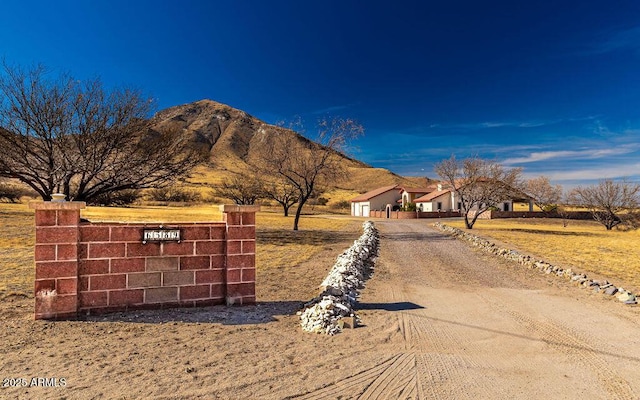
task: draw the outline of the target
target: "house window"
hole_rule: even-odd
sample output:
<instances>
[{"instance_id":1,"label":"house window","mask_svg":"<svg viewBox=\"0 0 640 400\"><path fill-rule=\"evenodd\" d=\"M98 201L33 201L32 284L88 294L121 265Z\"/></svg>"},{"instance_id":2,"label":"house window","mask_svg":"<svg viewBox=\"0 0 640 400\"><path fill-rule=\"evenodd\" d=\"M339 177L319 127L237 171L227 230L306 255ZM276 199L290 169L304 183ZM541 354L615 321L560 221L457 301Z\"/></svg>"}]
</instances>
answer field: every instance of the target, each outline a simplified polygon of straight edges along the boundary
<instances>
[{"instance_id":1,"label":"house window","mask_svg":"<svg viewBox=\"0 0 640 400\"><path fill-rule=\"evenodd\" d=\"M510 211L509 209L510 207L508 202L505 202L503 205L504 212L505 211Z\"/></svg>"},{"instance_id":2,"label":"house window","mask_svg":"<svg viewBox=\"0 0 640 400\"><path fill-rule=\"evenodd\" d=\"M439 212L442 208L442 202L437 202L437 209Z\"/></svg>"},{"instance_id":3,"label":"house window","mask_svg":"<svg viewBox=\"0 0 640 400\"><path fill-rule=\"evenodd\" d=\"M457 209L460 210L462 209L462 204L463 203L459 202L457 204Z\"/></svg>"}]
</instances>

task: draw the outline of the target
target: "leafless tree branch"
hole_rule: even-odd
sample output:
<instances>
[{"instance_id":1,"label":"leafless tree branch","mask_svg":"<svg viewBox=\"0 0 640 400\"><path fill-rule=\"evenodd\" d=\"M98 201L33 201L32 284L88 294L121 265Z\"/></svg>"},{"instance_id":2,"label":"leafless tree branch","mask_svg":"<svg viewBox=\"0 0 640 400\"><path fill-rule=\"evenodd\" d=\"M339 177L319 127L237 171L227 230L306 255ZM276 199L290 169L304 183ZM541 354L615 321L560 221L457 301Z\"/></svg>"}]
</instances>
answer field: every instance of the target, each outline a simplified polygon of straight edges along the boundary
<instances>
[{"instance_id":1,"label":"leafless tree branch","mask_svg":"<svg viewBox=\"0 0 640 400\"><path fill-rule=\"evenodd\" d=\"M520 181L521 169L505 169L498 163L476 157L469 158L459 161L453 155L448 159L435 164L435 171L454 191L461 205L467 229L471 229L480 215L504 201L515 196L519 196L523 193L518 189L521 185Z\"/></svg>"},{"instance_id":2,"label":"leafless tree branch","mask_svg":"<svg viewBox=\"0 0 640 400\"><path fill-rule=\"evenodd\" d=\"M151 111L151 101L142 97L139 91L128 89L106 91L98 79L80 82L65 74L50 80L45 68L40 66L27 70L5 64L3 74L0 78L0 146L4 150L0 156L0 176L16 179L30 186L45 200L49 200L52 193L62 192L70 199L89 201L107 193L124 190L158 187L172 183L187 176L192 169L204 159L204 154L194 146L180 130L171 128L160 131L152 129L152 122L148 117Z\"/></svg>"},{"instance_id":3,"label":"leafless tree branch","mask_svg":"<svg viewBox=\"0 0 640 400\"><path fill-rule=\"evenodd\" d=\"M297 231L302 209L309 198L316 193L327 183L338 179L344 172L339 153L345 149L350 140L362 134L364 128L352 119L334 118L320 120L317 126L318 132L315 142L298 135L291 130L274 128L269 135L263 135L260 154L255 162L257 167L265 173L278 178L294 189L297 195L297 206L293 229Z\"/></svg>"},{"instance_id":4,"label":"leafless tree branch","mask_svg":"<svg viewBox=\"0 0 640 400\"><path fill-rule=\"evenodd\" d=\"M608 231L619 225L624 224L633 227L637 227L638 215L638 209L640 205L640 184L636 184L627 182L616 182L607 178L595 185L575 188L570 195L571 201L590 210L594 219L605 226Z\"/></svg>"}]
</instances>

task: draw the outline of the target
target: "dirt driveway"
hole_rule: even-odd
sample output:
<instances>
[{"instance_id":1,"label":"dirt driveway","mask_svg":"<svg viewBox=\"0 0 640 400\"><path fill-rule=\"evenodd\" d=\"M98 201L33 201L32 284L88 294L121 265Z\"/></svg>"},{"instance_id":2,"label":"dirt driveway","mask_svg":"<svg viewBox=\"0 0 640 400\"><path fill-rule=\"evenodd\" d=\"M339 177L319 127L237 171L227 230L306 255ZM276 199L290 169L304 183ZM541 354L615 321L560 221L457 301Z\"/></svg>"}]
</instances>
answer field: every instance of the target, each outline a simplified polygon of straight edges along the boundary
<instances>
[{"instance_id":1,"label":"dirt driveway","mask_svg":"<svg viewBox=\"0 0 640 400\"><path fill-rule=\"evenodd\" d=\"M425 220L376 222L382 234L381 255L375 274L363 292L360 307L363 326L332 337L302 333L295 310L311 296L308 288L302 291L300 281L320 282L340 251L350 245L349 240L333 244L307 264L288 270L265 272L258 276L259 303L256 307L150 311L94 317L86 321L32 321L32 299L9 299L0 304L0 378L65 378L63 387L1 387L0 398L134 399L145 398L168 399L286 399L358 399L640 399L640 308L626 306L576 287L567 282L491 258L434 230Z\"/></svg>"},{"instance_id":2,"label":"dirt driveway","mask_svg":"<svg viewBox=\"0 0 640 400\"><path fill-rule=\"evenodd\" d=\"M580 399L640 399L640 316L638 310L581 290L566 282L492 258L469 248L467 244L449 238L429 228L421 221L378 223L382 236L381 266L388 269L388 279L379 279L371 285L376 293L366 291L361 301L378 303L380 308L394 310L387 314L389 324L397 324L398 336L394 340L397 351L383 366L360 398L452 398L497 399L501 398Z\"/></svg>"}]
</instances>

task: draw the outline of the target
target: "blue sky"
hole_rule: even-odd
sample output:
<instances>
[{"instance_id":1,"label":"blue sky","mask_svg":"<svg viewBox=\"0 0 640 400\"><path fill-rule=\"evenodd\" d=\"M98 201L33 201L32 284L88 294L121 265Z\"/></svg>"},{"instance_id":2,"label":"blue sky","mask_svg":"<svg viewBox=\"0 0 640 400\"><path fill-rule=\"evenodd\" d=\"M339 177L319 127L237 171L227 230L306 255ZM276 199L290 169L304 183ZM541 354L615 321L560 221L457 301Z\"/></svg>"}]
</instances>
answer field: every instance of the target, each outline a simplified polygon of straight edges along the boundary
<instances>
[{"instance_id":1,"label":"blue sky","mask_svg":"<svg viewBox=\"0 0 640 400\"><path fill-rule=\"evenodd\" d=\"M355 118L365 127L366 135L355 142L354 156L374 166L387 168L404 175L435 177L433 164L453 154L460 158L476 155L524 168L525 177L548 175L554 182L569 186L610 178L626 178L640 182L640 2L634 1L344 1L132 1L4 1L0 18L0 54L8 63L28 66L39 62L57 71L66 71L80 79L98 76L109 86L136 86L155 99L159 109L207 98L238 108L270 123L302 117L310 131L317 118L328 115Z\"/></svg>"}]
</instances>

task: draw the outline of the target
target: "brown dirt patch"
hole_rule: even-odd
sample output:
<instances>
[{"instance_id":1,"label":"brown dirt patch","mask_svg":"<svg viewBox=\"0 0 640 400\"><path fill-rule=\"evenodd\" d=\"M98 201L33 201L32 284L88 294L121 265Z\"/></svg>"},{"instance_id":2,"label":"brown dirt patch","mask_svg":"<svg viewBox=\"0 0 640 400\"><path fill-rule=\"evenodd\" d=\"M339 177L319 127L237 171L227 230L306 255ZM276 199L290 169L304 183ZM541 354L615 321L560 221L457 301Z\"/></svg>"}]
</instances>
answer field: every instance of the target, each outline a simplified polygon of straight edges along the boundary
<instances>
[{"instance_id":1,"label":"brown dirt patch","mask_svg":"<svg viewBox=\"0 0 640 400\"><path fill-rule=\"evenodd\" d=\"M382 253L376 270L359 303L363 326L332 337L301 332L295 312L299 304L317 294L316 288L338 255L358 236L338 238L299 266L259 270L257 306L237 308L216 307L139 312L91 317L84 321L32 321L33 300L10 295L0 303L0 369L3 378L65 378L65 387L26 387L0 388L0 398L134 399L345 398L515 398L637 398L640 392L640 308L627 307L566 283L493 259L428 227L424 220L378 222L382 235Z\"/></svg>"}]
</instances>

